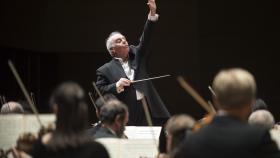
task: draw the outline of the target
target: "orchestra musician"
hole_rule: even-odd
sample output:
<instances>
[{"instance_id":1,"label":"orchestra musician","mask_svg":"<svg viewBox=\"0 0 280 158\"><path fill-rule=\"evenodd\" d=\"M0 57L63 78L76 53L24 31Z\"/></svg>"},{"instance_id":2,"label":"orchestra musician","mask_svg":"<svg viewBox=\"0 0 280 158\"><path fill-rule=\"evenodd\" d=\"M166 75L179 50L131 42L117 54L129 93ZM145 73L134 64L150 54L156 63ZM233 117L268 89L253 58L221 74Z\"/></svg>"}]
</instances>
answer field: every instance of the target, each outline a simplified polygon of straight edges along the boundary
<instances>
[{"instance_id":1,"label":"orchestra musician","mask_svg":"<svg viewBox=\"0 0 280 158\"><path fill-rule=\"evenodd\" d=\"M126 124L127 124L129 115L128 110L125 104L117 100L112 100L107 102L101 107L100 112L101 127L97 129L97 130L94 135L95 140L96 139L101 138L125 138L124 132Z\"/></svg>"},{"instance_id":2,"label":"orchestra musician","mask_svg":"<svg viewBox=\"0 0 280 158\"><path fill-rule=\"evenodd\" d=\"M46 134L40 139L34 143L32 151L30 153L33 158L45 158L49 157L56 158L64 157L71 158L76 158L80 157L87 158L93 157L104 158L109 158L108 152L103 145L94 141L90 137L85 130L87 126L88 121L88 117L87 105L84 99L84 92L80 86L76 83L72 82L65 82L58 87L53 93L51 98L50 103L56 115L56 127L54 131ZM23 151L18 150L17 155L23 155L19 153Z\"/></svg>"},{"instance_id":3,"label":"orchestra musician","mask_svg":"<svg viewBox=\"0 0 280 158\"><path fill-rule=\"evenodd\" d=\"M197 158L195 157L204 158L220 158L225 157L230 158L243 157L250 158L263 157L267 158L274 157L280 157L280 152L275 144L270 137L269 131L264 128L251 126L247 124L247 119L251 111L251 105L255 102L256 92L256 83L252 74L245 70L240 68L230 68L232 69L221 70L215 77L212 86L216 95L213 98L215 104L218 109L218 111L211 122L190 135L187 135L180 149L175 158L183 158L188 157Z\"/></svg>"},{"instance_id":4,"label":"orchestra musician","mask_svg":"<svg viewBox=\"0 0 280 158\"><path fill-rule=\"evenodd\" d=\"M96 123L92 124L92 127L87 130L87 132L91 137L95 137L94 136L98 130L102 125L100 118L100 114L101 106L102 108L105 103L106 105L106 102L113 100L117 100L117 98L112 94L108 94L110 93L103 95L105 96L101 96L92 104L95 104L95 108L96 116L98 120Z\"/></svg>"}]
</instances>

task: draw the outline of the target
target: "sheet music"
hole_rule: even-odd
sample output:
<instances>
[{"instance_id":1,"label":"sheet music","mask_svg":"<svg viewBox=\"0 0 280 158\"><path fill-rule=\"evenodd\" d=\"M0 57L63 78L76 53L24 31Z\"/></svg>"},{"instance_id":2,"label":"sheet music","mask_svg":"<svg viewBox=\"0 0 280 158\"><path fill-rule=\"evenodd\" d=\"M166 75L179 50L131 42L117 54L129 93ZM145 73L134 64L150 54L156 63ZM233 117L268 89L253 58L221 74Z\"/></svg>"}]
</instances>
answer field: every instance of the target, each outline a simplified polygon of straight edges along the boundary
<instances>
[{"instance_id":1,"label":"sheet music","mask_svg":"<svg viewBox=\"0 0 280 158\"><path fill-rule=\"evenodd\" d=\"M127 139L107 138L101 138L96 140L97 141L104 145L107 150L109 153L111 158L139 158L143 157L148 158L155 158L158 153L157 147L154 142L154 140L148 139L130 139L132 140Z\"/></svg>"},{"instance_id":2,"label":"sheet music","mask_svg":"<svg viewBox=\"0 0 280 158\"><path fill-rule=\"evenodd\" d=\"M22 115L20 114L12 114L8 115L0 115L0 148L5 149L7 149L16 144L16 141L19 135L23 129L22 119Z\"/></svg>"},{"instance_id":3,"label":"sheet music","mask_svg":"<svg viewBox=\"0 0 280 158\"><path fill-rule=\"evenodd\" d=\"M39 131L40 127L40 125L35 116L36 115L25 115L24 122L23 121L24 127L23 132L28 132L37 133ZM46 126L50 124L54 124L55 120L55 115L53 114L40 114L39 117L43 125Z\"/></svg>"},{"instance_id":4,"label":"sheet music","mask_svg":"<svg viewBox=\"0 0 280 158\"><path fill-rule=\"evenodd\" d=\"M151 127L147 126L126 126L126 128L124 132L128 138L129 139L154 139L159 140L159 138L161 130L161 126L155 126Z\"/></svg>"},{"instance_id":5,"label":"sheet music","mask_svg":"<svg viewBox=\"0 0 280 158\"><path fill-rule=\"evenodd\" d=\"M9 114L7 115L0 115L0 148L5 149L5 150L16 144L16 140L18 139L19 135L25 132L37 133L39 131L40 127L35 115L14 114ZM55 115L53 114L42 114L38 116L42 119L41 120L43 125L46 125L55 121Z\"/></svg>"}]
</instances>

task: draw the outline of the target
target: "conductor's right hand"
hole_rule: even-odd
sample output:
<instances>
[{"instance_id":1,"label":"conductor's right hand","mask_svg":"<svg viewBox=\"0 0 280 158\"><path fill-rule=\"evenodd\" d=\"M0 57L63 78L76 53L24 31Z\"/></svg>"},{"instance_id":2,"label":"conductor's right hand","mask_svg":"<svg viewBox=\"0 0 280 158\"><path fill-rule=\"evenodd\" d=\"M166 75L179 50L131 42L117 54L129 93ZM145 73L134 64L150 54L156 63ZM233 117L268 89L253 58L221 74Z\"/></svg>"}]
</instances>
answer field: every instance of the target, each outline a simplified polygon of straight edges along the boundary
<instances>
[{"instance_id":1,"label":"conductor's right hand","mask_svg":"<svg viewBox=\"0 0 280 158\"><path fill-rule=\"evenodd\" d=\"M124 87L126 86L130 86L131 82L129 79L125 78L120 78L120 79L116 84L116 88L118 93L122 92L123 90L124 92Z\"/></svg>"}]
</instances>

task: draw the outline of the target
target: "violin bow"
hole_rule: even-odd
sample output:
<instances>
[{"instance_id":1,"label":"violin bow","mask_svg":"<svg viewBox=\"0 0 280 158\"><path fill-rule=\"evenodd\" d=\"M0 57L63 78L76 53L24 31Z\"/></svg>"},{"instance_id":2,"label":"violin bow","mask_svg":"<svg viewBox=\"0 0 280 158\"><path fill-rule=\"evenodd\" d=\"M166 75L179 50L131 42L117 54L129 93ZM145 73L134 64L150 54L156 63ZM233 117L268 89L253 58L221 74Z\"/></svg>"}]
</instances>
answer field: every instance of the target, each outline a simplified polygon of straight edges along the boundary
<instances>
[{"instance_id":1,"label":"violin bow","mask_svg":"<svg viewBox=\"0 0 280 158\"><path fill-rule=\"evenodd\" d=\"M98 110L97 107L97 105L96 105L91 92L88 93L88 94L93 106L94 106L96 112Z\"/></svg>"},{"instance_id":2,"label":"violin bow","mask_svg":"<svg viewBox=\"0 0 280 158\"><path fill-rule=\"evenodd\" d=\"M178 76L177 79L177 80L183 88L184 89L199 103L199 105L209 113L211 114L215 114L217 112L213 109L215 108L211 108L211 105L208 104L194 89L184 80L182 76Z\"/></svg>"},{"instance_id":3,"label":"violin bow","mask_svg":"<svg viewBox=\"0 0 280 158\"><path fill-rule=\"evenodd\" d=\"M93 80L92 84L95 90L105 105L106 102L104 98L101 93L97 87L95 82Z\"/></svg>"},{"instance_id":4,"label":"violin bow","mask_svg":"<svg viewBox=\"0 0 280 158\"><path fill-rule=\"evenodd\" d=\"M22 81L14 65L10 59L8 62L8 64L14 76L22 91L24 95L27 100L27 101L31 107L31 108L35 115L40 126L43 127L43 126L38 114L38 110L37 109L32 101L32 100L28 94L27 90L26 90L25 86Z\"/></svg>"}]
</instances>

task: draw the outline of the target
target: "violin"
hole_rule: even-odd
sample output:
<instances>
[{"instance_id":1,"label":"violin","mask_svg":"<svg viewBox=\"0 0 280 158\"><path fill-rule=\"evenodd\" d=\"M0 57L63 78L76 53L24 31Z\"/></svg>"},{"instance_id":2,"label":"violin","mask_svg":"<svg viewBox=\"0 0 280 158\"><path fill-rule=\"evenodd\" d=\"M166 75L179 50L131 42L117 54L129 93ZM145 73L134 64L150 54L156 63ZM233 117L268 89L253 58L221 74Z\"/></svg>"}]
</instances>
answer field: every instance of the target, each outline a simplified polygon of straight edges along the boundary
<instances>
[{"instance_id":1,"label":"violin","mask_svg":"<svg viewBox=\"0 0 280 158\"><path fill-rule=\"evenodd\" d=\"M33 134L29 132L27 133L23 133L18 139L15 147L13 147L5 152L4 155L4 156L8 157L6 156L10 153L14 154L12 155L17 158L21 158L22 157L20 153L22 151L25 153L29 154L31 151L33 146L36 141L41 139L44 134L54 131L54 129L52 125L47 125L49 126L45 127L42 125L42 121L40 120L38 111L35 105L35 100L34 95L32 92L30 97L29 95L24 84L23 83L13 63L9 59L8 64L13 74L23 93L26 99L35 115L37 119L37 120L41 127L38 133L38 135Z\"/></svg>"},{"instance_id":2,"label":"violin","mask_svg":"<svg viewBox=\"0 0 280 158\"><path fill-rule=\"evenodd\" d=\"M52 124L50 124L46 127L42 126L39 131L38 134L33 134L35 133L28 132L21 134L17 140L16 145L16 146L9 149L5 152L3 150L3 154L1 154L3 158L7 158L11 152L14 158L19 158L23 157L20 155L25 154L30 155L33 148L33 145L45 135L45 134L50 133L54 131L54 128Z\"/></svg>"},{"instance_id":3,"label":"violin","mask_svg":"<svg viewBox=\"0 0 280 158\"><path fill-rule=\"evenodd\" d=\"M214 116L215 115L210 114L206 114L203 118L197 121L196 122L194 125L192 130L195 131L196 131L200 129L204 126L210 123L212 120Z\"/></svg>"},{"instance_id":4,"label":"violin","mask_svg":"<svg viewBox=\"0 0 280 158\"><path fill-rule=\"evenodd\" d=\"M214 107L211 102L209 102L207 103L192 87L182 78L184 77L179 76L177 79L180 84L182 87L184 89L198 102L200 106L208 112L208 114L201 119L196 122L193 128L194 131L196 131L207 124L209 124L212 120L214 116L216 113L216 111Z\"/></svg>"}]
</instances>

